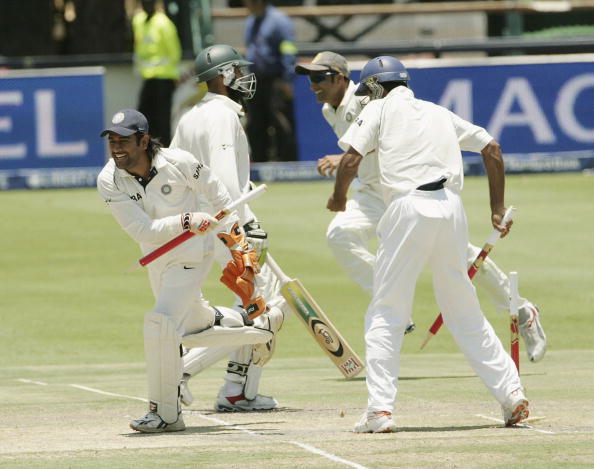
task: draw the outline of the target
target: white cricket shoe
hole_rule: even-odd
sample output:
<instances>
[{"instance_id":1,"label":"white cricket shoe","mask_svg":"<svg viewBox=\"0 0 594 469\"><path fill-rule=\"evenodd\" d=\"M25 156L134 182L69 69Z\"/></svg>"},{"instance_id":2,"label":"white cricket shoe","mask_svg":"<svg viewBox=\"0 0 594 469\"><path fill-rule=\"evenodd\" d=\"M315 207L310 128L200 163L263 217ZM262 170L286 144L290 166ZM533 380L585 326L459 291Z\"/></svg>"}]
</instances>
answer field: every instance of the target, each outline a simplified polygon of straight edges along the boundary
<instances>
[{"instance_id":1,"label":"white cricket shoe","mask_svg":"<svg viewBox=\"0 0 594 469\"><path fill-rule=\"evenodd\" d=\"M519 331L525 343L529 360L533 362L538 362L544 357L546 349L547 341L544 331L540 322L538 309L534 304L530 303L526 306L519 309Z\"/></svg>"},{"instance_id":2,"label":"white cricket shoe","mask_svg":"<svg viewBox=\"0 0 594 469\"><path fill-rule=\"evenodd\" d=\"M182 431L186 429L183 419L180 413L177 421L169 424L162 420L158 414L154 412L148 412L145 417L137 420L133 420L130 424L130 427L134 430L144 433L154 433L169 432Z\"/></svg>"},{"instance_id":3,"label":"white cricket shoe","mask_svg":"<svg viewBox=\"0 0 594 469\"><path fill-rule=\"evenodd\" d=\"M505 426L508 427L517 424L529 417L529 411L528 409L529 403L524 394L522 389L518 388L511 393L506 404L502 405L503 418Z\"/></svg>"},{"instance_id":4,"label":"white cricket shoe","mask_svg":"<svg viewBox=\"0 0 594 469\"><path fill-rule=\"evenodd\" d=\"M194 400L191 392L189 388L188 381L191 377L191 375L187 373L184 373L180 382L180 399L182 404L186 406L190 406Z\"/></svg>"},{"instance_id":5,"label":"white cricket shoe","mask_svg":"<svg viewBox=\"0 0 594 469\"><path fill-rule=\"evenodd\" d=\"M273 333L273 337L266 343L255 344L253 347L252 359L252 363L257 366L263 366L271 359L274 352L276 341L276 334L281 328L284 321L284 315L281 309L277 307L271 307L268 313L263 314L257 318L257 323L255 327L268 330Z\"/></svg>"},{"instance_id":6,"label":"white cricket shoe","mask_svg":"<svg viewBox=\"0 0 594 469\"><path fill-rule=\"evenodd\" d=\"M278 402L273 397L257 394L255 398L251 400L247 400L242 392L239 396L223 396L221 392L219 392L214 408L219 412L239 412L262 411L273 410L278 406Z\"/></svg>"},{"instance_id":7,"label":"white cricket shoe","mask_svg":"<svg viewBox=\"0 0 594 469\"><path fill-rule=\"evenodd\" d=\"M397 428L390 412L384 411L369 414L365 412L358 423L354 427L354 433L387 433L396 432Z\"/></svg>"}]
</instances>

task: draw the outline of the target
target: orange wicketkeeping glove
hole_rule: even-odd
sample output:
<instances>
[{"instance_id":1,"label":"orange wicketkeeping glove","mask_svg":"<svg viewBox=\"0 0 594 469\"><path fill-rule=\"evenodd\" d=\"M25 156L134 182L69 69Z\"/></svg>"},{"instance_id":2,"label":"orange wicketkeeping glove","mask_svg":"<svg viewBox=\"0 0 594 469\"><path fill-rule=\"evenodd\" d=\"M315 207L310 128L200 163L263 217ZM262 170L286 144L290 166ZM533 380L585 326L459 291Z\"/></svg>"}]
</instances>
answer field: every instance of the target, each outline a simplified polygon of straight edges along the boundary
<instances>
[{"instance_id":1,"label":"orange wicketkeeping glove","mask_svg":"<svg viewBox=\"0 0 594 469\"><path fill-rule=\"evenodd\" d=\"M245 235L236 222L229 233L220 233L216 236L229 248L233 261L228 263L224 270L220 280L224 284L240 297L249 318L253 319L266 311L266 301L260 296L254 297L255 287L254 281L256 276L260 271L255 250L251 248L245 239Z\"/></svg>"}]
</instances>

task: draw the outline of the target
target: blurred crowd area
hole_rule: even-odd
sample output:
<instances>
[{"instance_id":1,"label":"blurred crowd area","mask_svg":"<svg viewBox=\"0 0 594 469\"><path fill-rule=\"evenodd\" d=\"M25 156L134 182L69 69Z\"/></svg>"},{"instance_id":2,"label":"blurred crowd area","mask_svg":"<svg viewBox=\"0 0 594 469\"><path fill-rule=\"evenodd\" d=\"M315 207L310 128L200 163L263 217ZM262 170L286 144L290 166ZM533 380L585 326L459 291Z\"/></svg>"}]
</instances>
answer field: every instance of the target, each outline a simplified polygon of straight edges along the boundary
<instances>
[{"instance_id":1,"label":"blurred crowd area","mask_svg":"<svg viewBox=\"0 0 594 469\"><path fill-rule=\"evenodd\" d=\"M0 15L0 56L12 57L46 55L98 54L129 53L133 51L133 41L131 18L138 7L137 0L2 0L2 11ZM191 4L200 6L205 1L210 8L234 8L243 6L243 0L161 0L161 6L177 27L183 49L187 56L197 53L192 35L192 12ZM523 15L523 31L527 33L572 25L594 25L594 11ZM301 6L357 4L404 3L441 0L272 0L272 4L278 6ZM483 35L491 37L502 36L505 18L500 14L487 14ZM219 30L227 37L227 29L217 28L215 24L215 42L223 40L216 35ZM300 27L296 28L297 42L309 39L300 37ZM568 34L577 34L575 29L567 29ZM584 34L592 34L590 28ZM233 42L226 37L225 42Z\"/></svg>"}]
</instances>

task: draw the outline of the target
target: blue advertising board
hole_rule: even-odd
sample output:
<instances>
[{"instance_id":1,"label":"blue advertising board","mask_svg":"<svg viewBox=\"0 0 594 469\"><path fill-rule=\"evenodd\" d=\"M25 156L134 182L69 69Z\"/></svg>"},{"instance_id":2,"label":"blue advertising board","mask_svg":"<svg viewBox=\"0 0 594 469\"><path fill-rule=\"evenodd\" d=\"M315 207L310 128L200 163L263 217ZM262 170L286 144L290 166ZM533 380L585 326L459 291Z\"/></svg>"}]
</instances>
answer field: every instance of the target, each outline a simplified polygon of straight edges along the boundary
<instances>
[{"instance_id":1,"label":"blue advertising board","mask_svg":"<svg viewBox=\"0 0 594 469\"><path fill-rule=\"evenodd\" d=\"M105 144L98 134L104 123L103 69L99 67L86 68L13 71L0 71L0 188L74 187L94 184L94 178L105 162Z\"/></svg>"},{"instance_id":2,"label":"blue advertising board","mask_svg":"<svg viewBox=\"0 0 594 469\"><path fill-rule=\"evenodd\" d=\"M492 136L502 144L509 172L573 171L594 167L594 55L522 57L470 59L414 60L405 63L411 75L410 86L417 97L443 105L462 117L487 129ZM336 137L321 115L320 107L310 89L307 77L297 76L295 107L300 160L314 160L326 154L341 152L336 144ZM479 174L483 171L479 160L466 155L467 173ZM351 78L358 82L359 70L353 70Z\"/></svg>"}]
</instances>

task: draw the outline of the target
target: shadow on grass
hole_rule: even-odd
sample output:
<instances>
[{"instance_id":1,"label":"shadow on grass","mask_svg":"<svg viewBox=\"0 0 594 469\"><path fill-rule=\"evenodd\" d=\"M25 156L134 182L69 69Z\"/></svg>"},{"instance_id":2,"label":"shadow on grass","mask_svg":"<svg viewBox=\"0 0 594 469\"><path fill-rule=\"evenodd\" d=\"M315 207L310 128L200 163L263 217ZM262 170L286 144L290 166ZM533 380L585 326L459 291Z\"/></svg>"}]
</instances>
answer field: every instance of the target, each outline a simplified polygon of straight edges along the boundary
<instances>
[{"instance_id":1,"label":"shadow on grass","mask_svg":"<svg viewBox=\"0 0 594 469\"><path fill-rule=\"evenodd\" d=\"M412 432L425 433L436 432L459 431L482 430L486 429L495 428L503 428L502 425L487 424L483 425L454 426L434 427L398 427L397 432L395 433L408 432Z\"/></svg>"},{"instance_id":2,"label":"shadow on grass","mask_svg":"<svg viewBox=\"0 0 594 469\"><path fill-rule=\"evenodd\" d=\"M279 431L275 428L261 428L260 426L273 424L278 426L278 422L255 422L251 423L231 424L226 425L216 424L201 426L187 426L185 430L177 432L147 433L131 432L120 435L128 438L159 437L170 435L182 436L187 436L197 434L207 435L211 434L216 436L223 435L232 435L242 431L248 431L251 433L261 435L284 435L284 433ZM258 426L258 430L250 430L246 428L254 425Z\"/></svg>"}]
</instances>

